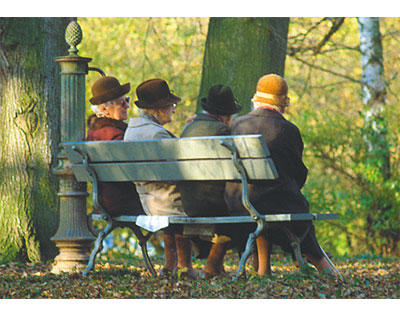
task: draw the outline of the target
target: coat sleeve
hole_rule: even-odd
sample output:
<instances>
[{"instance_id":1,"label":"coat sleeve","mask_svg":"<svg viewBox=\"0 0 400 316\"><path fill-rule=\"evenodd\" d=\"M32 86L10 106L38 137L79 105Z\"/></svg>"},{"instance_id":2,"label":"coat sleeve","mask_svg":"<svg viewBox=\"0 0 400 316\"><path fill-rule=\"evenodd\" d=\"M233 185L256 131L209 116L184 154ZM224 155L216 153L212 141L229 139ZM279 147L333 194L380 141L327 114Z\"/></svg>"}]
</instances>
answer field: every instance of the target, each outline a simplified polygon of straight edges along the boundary
<instances>
[{"instance_id":1,"label":"coat sleeve","mask_svg":"<svg viewBox=\"0 0 400 316\"><path fill-rule=\"evenodd\" d=\"M291 125L291 128L289 129L289 133L287 133L287 138L286 142L288 145L288 149L290 152L291 159L290 170L291 175L299 186L301 188L303 187L307 178L308 170L304 164L302 159L303 157L303 152L304 146L301 135L299 129L295 125Z\"/></svg>"},{"instance_id":2,"label":"coat sleeve","mask_svg":"<svg viewBox=\"0 0 400 316\"><path fill-rule=\"evenodd\" d=\"M157 129L159 130L155 130L154 132L151 136L152 139L169 138L175 138L175 136L167 130L165 129Z\"/></svg>"}]
</instances>

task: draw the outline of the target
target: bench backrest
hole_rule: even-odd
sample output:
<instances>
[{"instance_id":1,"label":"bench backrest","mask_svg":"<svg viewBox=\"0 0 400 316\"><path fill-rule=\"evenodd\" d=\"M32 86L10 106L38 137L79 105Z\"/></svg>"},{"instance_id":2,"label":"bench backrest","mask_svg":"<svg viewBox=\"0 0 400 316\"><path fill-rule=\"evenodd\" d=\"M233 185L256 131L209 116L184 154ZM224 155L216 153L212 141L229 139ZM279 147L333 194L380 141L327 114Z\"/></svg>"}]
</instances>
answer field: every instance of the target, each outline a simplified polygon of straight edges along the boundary
<instances>
[{"instance_id":1,"label":"bench backrest","mask_svg":"<svg viewBox=\"0 0 400 316\"><path fill-rule=\"evenodd\" d=\"M62 144L64 151L72 165L72 169L78 182L90 181L90 176L84 164L81 153L87 156L90 167L94 169L99 181L173 181L196 180L240 180L240 174L236 169L232 160L232 154L229 149L221 145L221 140L235 147L246 171L249 180L265 180L276 179L278 175L268 149L261 135L239 135L237 136L222 136L148 140L141 140L128 142L120 141L71 142Z\"/></svg>"}]
</instances>

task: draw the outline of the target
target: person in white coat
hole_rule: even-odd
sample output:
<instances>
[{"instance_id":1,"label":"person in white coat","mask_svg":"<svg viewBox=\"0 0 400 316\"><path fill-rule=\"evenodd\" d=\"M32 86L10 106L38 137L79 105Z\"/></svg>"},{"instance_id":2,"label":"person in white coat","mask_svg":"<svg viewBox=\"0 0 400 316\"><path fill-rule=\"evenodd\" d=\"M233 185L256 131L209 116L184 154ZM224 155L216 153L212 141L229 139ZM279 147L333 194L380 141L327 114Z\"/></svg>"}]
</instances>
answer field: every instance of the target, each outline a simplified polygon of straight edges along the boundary
<instances>
[{"instance_id":1,"label":"person in white coat","mask_svg":"<svg viewBox=\"0 0 400 316\"><path fill-rule=\"evenodd\" d=\"M124 136L125 141L144 139L176 138L176 136L165 128L164 125L172 121L172 116L175 112L175 108L177 104L182 99L172 94L166 81L161 79L151 79L141 83L136 90L138 100L134 103L143 111L139 117L131 118ZM167 182L135 182L136 188L140 198L144 211L149 215L185 215L181 200L180 194L175 183ZM190 239L182 235L182 226L164 228L163 235L164 242L165 264L159 274L174 273L179 269L186 269L186 274L192 278L196 278L198 273L192 266L192 248Z\"/></svg>"}]
</instances>

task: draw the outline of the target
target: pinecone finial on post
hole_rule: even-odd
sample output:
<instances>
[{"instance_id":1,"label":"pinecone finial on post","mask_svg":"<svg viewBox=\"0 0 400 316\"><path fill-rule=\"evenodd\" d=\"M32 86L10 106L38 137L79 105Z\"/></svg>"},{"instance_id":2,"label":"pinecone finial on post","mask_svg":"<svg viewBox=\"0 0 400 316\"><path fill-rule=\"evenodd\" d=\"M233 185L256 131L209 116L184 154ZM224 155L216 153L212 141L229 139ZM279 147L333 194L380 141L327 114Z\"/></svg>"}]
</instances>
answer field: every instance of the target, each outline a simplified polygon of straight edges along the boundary
<instances>
[{"instance_id":1,"label":"pinecone finial on post","mask_svg":"<svg viewBox=\"0 0 400 316\"><path fill-rule=\"evenodd\" d=\"M70 47L68 51L71 55L77 56L78 51L79 51L76 46L80 44L82 40L82 30L79 24L74 20L69 23L66 29L65 34L65 39L67 43Z\"/></svg>"}]
</instances>

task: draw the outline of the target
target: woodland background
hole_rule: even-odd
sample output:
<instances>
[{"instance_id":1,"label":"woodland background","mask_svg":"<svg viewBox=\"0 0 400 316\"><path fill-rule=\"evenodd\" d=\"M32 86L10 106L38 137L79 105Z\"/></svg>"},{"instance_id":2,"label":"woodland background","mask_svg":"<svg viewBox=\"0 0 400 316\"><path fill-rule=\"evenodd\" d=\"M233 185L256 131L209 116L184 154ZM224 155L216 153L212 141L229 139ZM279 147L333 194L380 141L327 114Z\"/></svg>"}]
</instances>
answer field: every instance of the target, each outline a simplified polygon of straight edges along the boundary
<instances>
[{"instance_id":1,"label":"woodland background","mask_svg":"<svg viewBox=\"0 0 400 316\"><path fill-rule=\"evenodd\" d=\"M317 224L317 234L324 247L338 255L368 253L378 255L398 254L400 198L399 159L400 148L399 80L400 18L380 18L380 29L383 51L384 80L387 90L384 117L387 123L387 140L390 144L391 166L391 179L384 179L377 166L381 162L364 159L366 151L364 139L368 131L363 119L365 107L362 100L361 83L362 64L360 59L358 22L356 18L298 18L290 17L284 75L289 85L290 107L286 117L300 127L305 145L304 160L309 169L309 176L303 191L309 201L313 212L332 212L340 214L340 220ZM172 88L182 99L173 122L166 127L179 136L187 118L199 110L198 103L201 79L203 58L209 18L179 18L78 18L85 36L80 49L82 56L89 56L93 58L92 64L102 68L107 74L117 76L121 82L130 82L133 89L131 96L135 98L134 88L144 80L157 77L166 79ZM376 200L383 201L388 210L376 211ZM99 74L91 73L87 81L88 88L98 78ZM245 108L250 109L250 99L240 102ZM137 108L133 105L129 114L137 116ZM89 99L90 89L86 91Z\"/></svg>"},{"instance_id":2,"label":"woodland background","mask_svg":"<svg viewBox=\"0 0 400 316\"><path fill-rule=\"evenodd\" d=\"M309 169L309 176L303 191L310 203L312 212L339 213L339 220L317 223L317 234L322 246L336 256L354 255L399 256L400 192L399 163L400 159L399 98L399 18L307 17L276 18L248 17L121 17L77 18L83 30L83 40L79 47L79 55L93 58L89 66L102 68L108 75L115 75L122 83L131 82L131 98L135 100L135 87L145 80L160 77L167 80L174 92L182 98L173 122L166 127L179 136L187 119L200 110L198 99L206 95L210 85L216 83L230 85L243 108L241 115L251 110L251 98L255 91L257 80L268 70L284 75L290 86L291 105L286 117L297 125L302 133L305 146L304 160ZM51 239L59 224L58 199L58 179L52 172L58 163L57 155L60 132L60 84L59 67L54 58L68 54L63 32L72 18L0 17L0 197L0 262L20 261L25 262L51 261L58 251ZM86 100L90 99L90 88L100 74L89 71L86 82ZM368 68L376 69L375 83L370 84ZM139 115L133 102L129 115ZM92 114L87 100L86 115ZM372 88L367 94L366 83Z\"/></svg>"},{"instance_id":3,"label":"woodland background","mask_svg":"<svg viewBox=\"0 0 400 316\"><path fill-rule=\"evenodd\" d=\"M322 246L334 256L333 260L347 280L343 282L312 273L308 276L296 270L291 260L279 253L273 257L273 273L271 277L259 278L249 267L250 279L232 282L229 274L210 280L182 280L179 275L168 278L151 278L143 269L141 259L132 255L138 247L125 230L117 230L100 257L96 272L85 279L78 274L55 275L48 272L57 250L50 238L56 233L59 221L58 206L58 181L51 171L56 163L57 143L59 136L59 103L60 91L59 68L53 58L68 54L63 33L71 18L0 18L0 298L399 298L399 242L400 186L399 165L400 157L399 98L400 18L380 17L374 45L382 48L382 59L378 58L383 86L379 111L368 120L371 104L364 104L362 90L363 66L361 59L359 19L353 17L339 18L314 17L268 18L202 18L198 17L78 18L84 34L79 55L92 58L91 67L101 67L107 74L117 76L121 83L130 82L132 87L130 95L135 100L135 87L145 79L160 77L166 79L175 93L182 98L173 121L166 127L179 136L187 119L199 110L198 99L205 96L204 71L230 69L230 61L241 54L239 73L253 73L252 82L245 81L239 76L229 77L229 83L243 107L242 115L251 109L250 99L262 70L254 56L258 53L267 59L268 69L283 73L290 87L291 105L286 117L300 128L305 146L304 160L309 169L309 176L303 191L310 203L312 212L331 212L340 214L339 220L316 223L317 236ZM223 41L228 33L230 46L214 65L207 64L205 57L209 38ZM87 116L91 114L89 105L90 87L100 75L90 71L86 81ZM228 253L226 263L227 273L233 273L237 267L237 254ZM264 43L269 41L279 50L269 52ZM156 268L160 268L163 258L155 254ZM156 239L153 245L156 253L163 253ZM204 262L194 259L195 268L203 268ZM138 115L132 101L131 116ZM246 33L246 27L255 27L257 31ZM281 58L274 64L274 54ZM288 36L283 36L288 26ZM216 33L209 32L211 26Z\"/></svg>"}]
</instances>

